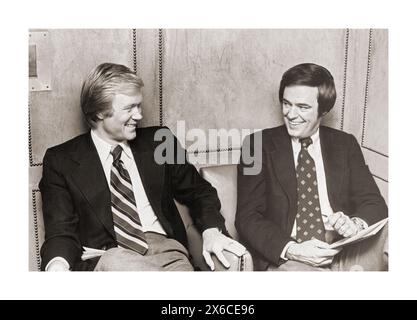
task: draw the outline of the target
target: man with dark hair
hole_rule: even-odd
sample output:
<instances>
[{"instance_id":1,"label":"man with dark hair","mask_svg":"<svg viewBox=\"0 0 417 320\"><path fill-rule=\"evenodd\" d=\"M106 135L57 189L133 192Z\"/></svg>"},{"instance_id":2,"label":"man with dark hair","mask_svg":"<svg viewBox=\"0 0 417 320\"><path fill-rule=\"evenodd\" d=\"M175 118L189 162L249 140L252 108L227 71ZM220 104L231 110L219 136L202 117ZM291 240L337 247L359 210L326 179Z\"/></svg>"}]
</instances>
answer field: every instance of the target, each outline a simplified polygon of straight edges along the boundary
<instances>
[{"instance_id":1,"label":"man with dark hair","mask_svg":"<svg viewBox=\"0 0 417 320\"><path fill-rule=\"evenodd\" d=\"M189 260L186 232L173 198L191 207L191 214L195 224L203 236L203 255L208 265L213 269L212 252L227 268L229 264L222 253L224 249L241 256L246 249L237 242L228 237L220 211L220 203L215 189L199 175L195 168L187 162L156 164L154 152L158 145L154 138L156 132L160 129L169 132L167 128L154 127L138 128L138 124L142 117L141 103L143 82L135 73L123 65L104 63L93 69L83 84L81 95L81 108L91 131L47 150L43 163L43 175L40 183L45 227L45 241L41 249L42 269L50 271L86 270L109 271L139 271L143 270L192 271L193 267ZM185 151L175 143L174 153L183 155L175 159L185 159Z\"/></svg>"},{"instance_id":2,"label":"man with dark hair","mask_svg":"<svg viewBox=\"0 0 417 320\"><path fill-rule=\"evenodd\" d=\"M241 161L238 167L238 198L236 220L236 227L242 239L252 253L256 270L301 270L308 271L331 270L387 270L386 250L387 232L386 227L377 235L360 243L344 247L342 251L330 248L329 244L338 238L350 237L362 230L388 216L388 209L365 162L360 148L356 140L352 135L321 125L322 118L333 108L336 98L336 92L333 78L329 71L323 67L312 63L305 63L294 66L285 72L280 83L279 94L285 125L257 132L262 135L262 168L259 175L243 175L245 164ZM244 145L253 149L254 134L245 140Z\"/></svg>"}]
</instances>

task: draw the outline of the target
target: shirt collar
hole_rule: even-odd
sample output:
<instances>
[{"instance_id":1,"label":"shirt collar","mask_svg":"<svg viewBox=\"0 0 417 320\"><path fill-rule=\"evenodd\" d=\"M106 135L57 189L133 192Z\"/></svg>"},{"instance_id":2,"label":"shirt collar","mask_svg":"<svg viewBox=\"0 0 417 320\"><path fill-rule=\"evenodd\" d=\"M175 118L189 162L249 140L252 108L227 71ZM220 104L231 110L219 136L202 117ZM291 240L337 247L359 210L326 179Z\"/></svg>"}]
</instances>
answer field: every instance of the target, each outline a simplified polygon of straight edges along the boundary
<instances>
[{"instance_id":1,"label":"shirt collar","mask_svg":"<svg viewBox=\"0 0 417 320\"><path fill-rule=\"evenodd\" d=\"M320 127L319 127L316 132L312 135L310 137L312 140L312 145L317 145L317 144L319 141L319 135ZM299 142L299 138L293 137L291 137L293 143L298 144Z\"/></svg>"},{"instance_id":2,"label":"shirt collar","mask_svg":"<svg viewBox=\"0 0 417 320\"><path fill-rule=\"evenodd\" d=\"M114 146L110 144L101 138L99 136L95 131L93 128L91 131L91 136L94 143L98 152L101 162L105 163L110 155L111 158L111 153L110 153L113 147ZM124 143L119 143L123 150L125 155L132 160L133 156L133 155L131 150L128 144Z\"/></svg>"}]
</instances>

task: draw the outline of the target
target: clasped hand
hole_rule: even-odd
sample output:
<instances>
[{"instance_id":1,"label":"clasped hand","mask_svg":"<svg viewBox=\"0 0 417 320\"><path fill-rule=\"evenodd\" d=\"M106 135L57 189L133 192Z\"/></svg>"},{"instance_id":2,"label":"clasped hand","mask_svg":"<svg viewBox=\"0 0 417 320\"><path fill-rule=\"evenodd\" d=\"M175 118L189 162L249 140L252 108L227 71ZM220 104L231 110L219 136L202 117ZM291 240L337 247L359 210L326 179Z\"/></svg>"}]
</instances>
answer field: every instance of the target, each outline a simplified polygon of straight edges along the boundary
<instances>
[{"instance_id":1,"label":"clasped hand","mask_svg":"<svg viewBox=\"0 0 417 320\"><path fill-rule=\"evenodd\" d=\"M286 255L288 259L305 263L315 267L322 267L331 264L335 255L339 253L341 249L330 249L329 244L315 239L300 243L294 243L289 246ZM351 219L340 211L329 216L328 223L338 234L344 237L351 237L359 232L359 226Z\"/></svg>"},{"instance_id":2,"label":"clasped hand","mask_svg":"<svg viewBox=\"0 0 417 320\"><path fill-rule=\"evenodd\" d=\"M224 266L224 267L229 268L230 264L222 253L224 249L231 252L240 257L246 252L246 248L238 242L224 235L216 228L209 228L204 231L202 235L203 239L203 256L210 269L214 271L215 266L211 256L213 252L219 260Z\"/></svg>"},{"instance_id":3,"label":"clasped hand","mask_svg":"<svg viewBox=\"0 0 417 320\"><path fill-rule=\"evenodd\" d=\"M301 243L292 243L288 248L286 253L286 257L291 260L298 261L310 265L314 267L322 267L332 264L334 256L340 252L340 249L330 249L329 245L325 242L316 239L312 239Z\"/></svg>"},{"instance_id":4,"label":"clasped hand","mask_svg":"<svg viewBox=\"0 0 417 320\"><path fill-rule=\"evenodd\" d=\"M358 225L342 212L340 211L339 211L329 216L328 221L328 222L338 234L346 238L346 237L350 237L358 233L359 229Z\"/></svg>"}]
</instances>

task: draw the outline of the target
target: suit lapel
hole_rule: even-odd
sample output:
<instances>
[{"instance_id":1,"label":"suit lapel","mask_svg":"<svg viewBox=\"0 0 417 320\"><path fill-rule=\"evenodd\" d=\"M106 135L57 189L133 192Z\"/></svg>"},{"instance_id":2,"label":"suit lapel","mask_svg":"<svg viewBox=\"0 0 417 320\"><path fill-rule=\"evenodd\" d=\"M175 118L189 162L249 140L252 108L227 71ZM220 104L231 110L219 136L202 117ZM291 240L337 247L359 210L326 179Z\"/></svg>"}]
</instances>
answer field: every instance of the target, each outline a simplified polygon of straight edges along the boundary
<instances>
[{"instance_id":1,"label":"suit lapel","mask_svg":"<svg viewBox=\"0 0 417 320\"><path fill-rule=\"evenodd\" d=\"M293 150L290 137L287 132L285 127L282 127L283 131L282 134L277 134L274 140L275 147L271 155L273 158L271 160L276 176L288 198L289 204L289 212L287 225L292 227L295 217L297 209L297 185L296 174L294 164Z\"/></svg>"},{"instance_id":2,"label":"suit lapel","mask_svg":"<svg viewBox=\"0 0 417 320\"><path fill-rule=\"evenodd\" d=\"M161 195L164 176L163 171L165 166L161 165L156 165L154 158L154 151L152 147L146 139L146 138L141 135L141 131L140 128L137 132L137 137L132 141L129 144L131 148L144 188L147 196L150 201L155 198L155 195Z\"/></svg>"},{"instance_id":3,"label":"suit lapel","mask_svg":"<svg viewBox=\"0 0 417 320\"><path fill-rule=\"evenodd\" d=\"M141 135L141 132L140 128L137 132L137 138L129 143L133 154L146 195L154 212L165 231L169 232L171 229L170 223L163 214L162 205L163 190L165 175L164 173L165 165L159 165L155 163L154 156L154 151L153 146L149 145L150 141L146 141L147 139Z\"/></svg>"},{"instance_id":4,"label":"suit lapel","mask_svg":"<svg viewBox=\"0 0 417 320\"><path fill-rule=\"evenodd\" d=\"M320 127L320 134L321 148L324 167L325 171L327 190L329 198L329 201L333 210L338 210L335 206L337 203L337 197L339 193L339 190L342 184L345 157L344 156L344 147L337 143L334 138L330 131L328 131L326 127Z\"/></svg>"},{"instance_id":5,"label":"suit lapel","mask_svg":"<svg viewBox=\"0 0 417 320\"><path fill-rule=\"evenodd\" d=\"M111 201L110 192L108 185L100 159L91 137L90 133L87 133L80 144L78 149L72 153L72 159L79 164L73 171L72 176L76 184L90 205L91 209L114 239L116 239L113 226L113 222L111 210Z\"/></svg>"},{"instance_id":6,"label":"suit lapel","mask_svg":"<svg viewBox=\"0 0 417 320\"><path fill-rule=\"evenodd\" d=\"M153 151L138 151L133 146L132 151L140 176L144 188L147 196L150 201L155 199L155 195L161 194L164 175L163 174L163 165L155 165L153 157Z\"/></svg>"}]
</instances>

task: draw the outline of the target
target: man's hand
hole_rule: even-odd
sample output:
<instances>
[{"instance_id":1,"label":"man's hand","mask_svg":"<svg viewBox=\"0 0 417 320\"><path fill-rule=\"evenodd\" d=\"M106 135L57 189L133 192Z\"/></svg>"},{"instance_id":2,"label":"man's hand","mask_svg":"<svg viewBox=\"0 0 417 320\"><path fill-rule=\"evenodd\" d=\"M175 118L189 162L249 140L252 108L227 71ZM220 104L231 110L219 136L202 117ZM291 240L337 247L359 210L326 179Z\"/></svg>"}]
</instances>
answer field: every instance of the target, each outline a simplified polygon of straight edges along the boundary
<instances>
[{"instance_id":1,"label":"man's hand","mask_svg":"<svg viewBox=\"0 0 417 320\"><path fill-rule=\"evenodd\" d=\"M315 267L323 267L331 264L335 255L340 252L340 249L330 249L328 244L316 239L311 240L300 243L296 243L290 244L288 248L286 253L286 257L290 260L298 261Z\"/></svg>"},{"instance_id":2,"label":"man's hand","mask_svg":"<svg viewBox=\"0 0 417 320\"><path fill-rule=\"evenodd\" d=\"M360 231L358 225L342 212L339 211L329 216L328 221L328 222L334 229L338 234L346 238L346 237L350 237L356 234Z\"/></svg>"},{"instance_id":3,"label":"man's hand","mask_svg":"<svg viewBox=\"0 0 417 320\"><path fill-rule=\"evenodd\" d=\"M219 260L224 266L224 267L229 268L230 264L225 257L222 252L224 250L231 252L240 257L245 253L246 249L245 247L236 241L224 235L216 228L210 228L205 230L202 234L203 240L203 256L206 262L212 271L215 269L213 261L211 257L211 253L214 253Z\"/></svg>"}]
</instances>

